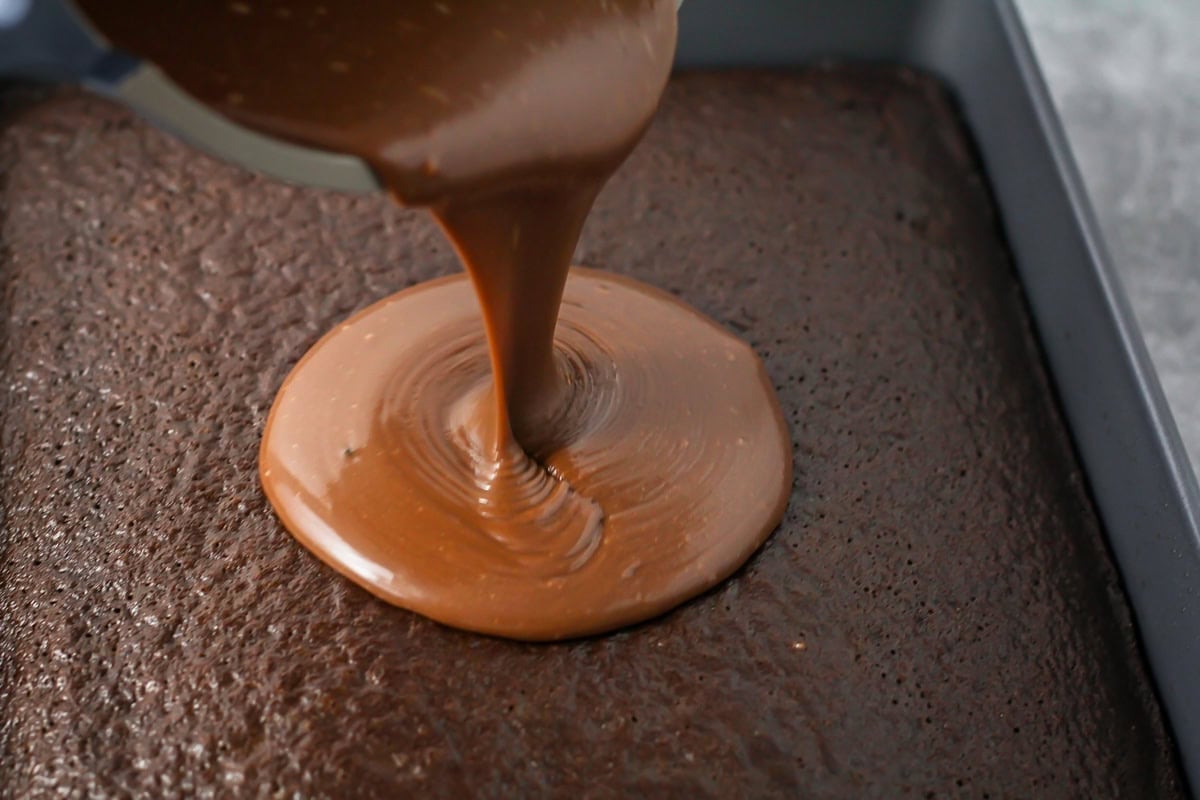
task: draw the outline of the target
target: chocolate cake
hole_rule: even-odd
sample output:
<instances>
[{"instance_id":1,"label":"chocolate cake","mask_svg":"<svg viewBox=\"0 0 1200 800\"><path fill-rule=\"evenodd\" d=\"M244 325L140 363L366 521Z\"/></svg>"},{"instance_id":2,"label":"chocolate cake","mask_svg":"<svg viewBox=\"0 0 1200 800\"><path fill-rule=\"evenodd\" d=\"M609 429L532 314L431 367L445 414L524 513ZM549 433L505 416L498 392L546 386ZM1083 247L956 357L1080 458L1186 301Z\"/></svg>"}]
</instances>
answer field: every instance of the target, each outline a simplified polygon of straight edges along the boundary
<instances>
[{"instance_id":1,"label":"chocolate cake","mask_svg":"<svg viewBox=\"0 0 1200 800\"><path fill-rule=\"evenodd\" d=\"M8 796L319 797L442 795L933 797L1179 797L1186 791L1140 655L1126 602L1048 382L983 177L951 104L933 81L900 70L839 67L795 73L692 74L676 79L646 140L601 196L577 260L634 276L679 295L753 344L776 383L794 442L795 485L783 525L731 581L664 617L614 635L553 645L519 644L451 630L381 602L326 568L284 532L261 493L254 464L264 418L283 376L318 336L348 314L406 286L456 269L454 257L425 213L395 210L384 196L352 197L279 185L209 160L102 100L71 93L33 99L9 93L0 145L0 259L4 288L0 589L0 785Z\"/></svg>"}]
</instances>

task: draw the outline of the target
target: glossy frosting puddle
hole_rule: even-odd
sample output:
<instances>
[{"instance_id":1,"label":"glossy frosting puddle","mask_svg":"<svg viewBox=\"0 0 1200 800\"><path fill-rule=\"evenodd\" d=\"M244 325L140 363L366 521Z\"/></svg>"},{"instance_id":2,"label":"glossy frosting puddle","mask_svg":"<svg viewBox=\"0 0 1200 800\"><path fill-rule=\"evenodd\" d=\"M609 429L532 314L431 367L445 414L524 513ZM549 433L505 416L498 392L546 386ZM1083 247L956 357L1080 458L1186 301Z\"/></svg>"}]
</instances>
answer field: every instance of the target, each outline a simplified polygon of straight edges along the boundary
<instances>
[{"instance_id":1,"label":"glossy frosting puddle","mask_svg":"<svg viewBox=\"0 0 1200 800\"><path fill-rule=\"evenodd\" d=\"M265 431L261 465L269 497L291 532L323 560L382 598L457 627L518 638L552 639L604 631L658 614L726 577L749 556L778 522L790 487L790 447L775 395L755 354L744 344L672 297L627 278L573 268L565 293L554 351L570 396L533 460L518 449L489 454L463 411L491 391L488 351L471 284L462 275L421 284L366 309L327 335L299 362L278 396Z\"/></svg>"}]
</instances>

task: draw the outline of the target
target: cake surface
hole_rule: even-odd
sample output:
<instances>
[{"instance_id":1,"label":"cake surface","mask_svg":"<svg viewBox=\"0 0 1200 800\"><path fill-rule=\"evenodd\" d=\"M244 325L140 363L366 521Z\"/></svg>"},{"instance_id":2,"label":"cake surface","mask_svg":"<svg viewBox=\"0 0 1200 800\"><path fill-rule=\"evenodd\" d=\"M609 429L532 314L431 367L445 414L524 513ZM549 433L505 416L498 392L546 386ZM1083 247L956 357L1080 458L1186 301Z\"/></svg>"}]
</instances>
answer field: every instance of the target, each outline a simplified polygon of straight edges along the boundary
<instances>
[{"instance_id":1,"label":"cake surface","mask_svg":"<svg viewBox=\"0 0 1200 800\"><path fill-rule=\"evenodd\" d=\"M23 101L10 95L0 135L0 268L4 286L0 576L0 791L9 795L391 797L401 793L606 796L1183 796L1182 779L1136 644L1129 612L1053 398L981 173L951 106L933 81L897 70L838 68L791 73L690 74L674 81L649 136L601 197L576 261L632 275L677 294L754 345L775 381L794 441L795 487L782 527L732 580L669 615L615 635L557 645L524 645L453 631L378 601L322 565L283 531L259 490L255 465L260 433L275 391L299 355L337 321L398 289L456 269L454 256L424 213L397 210L386 200L285 187L211 161L103 101L73 94Z\"/></svg>"}]
</instances>

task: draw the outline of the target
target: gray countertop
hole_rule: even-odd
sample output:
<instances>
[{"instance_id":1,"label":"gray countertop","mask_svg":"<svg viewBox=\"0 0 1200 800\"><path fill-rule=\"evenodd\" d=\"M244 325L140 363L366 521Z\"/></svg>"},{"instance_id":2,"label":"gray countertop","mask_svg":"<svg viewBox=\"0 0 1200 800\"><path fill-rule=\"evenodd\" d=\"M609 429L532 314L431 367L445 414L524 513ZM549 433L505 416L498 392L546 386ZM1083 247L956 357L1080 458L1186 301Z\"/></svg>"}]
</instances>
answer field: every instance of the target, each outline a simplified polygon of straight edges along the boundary
<instances>
[{"instance_id":1,"label":"gray countertop","mask_svg":"<svg viewBox=\"0 0 1200 800\"><path fill-rule=\"evenodd\" d=\"M1017 0L1065 127L1117 270L1127 291L1194 468L1200 469L1200 3L1195 0Z\"/></svg>"}]
</instances>

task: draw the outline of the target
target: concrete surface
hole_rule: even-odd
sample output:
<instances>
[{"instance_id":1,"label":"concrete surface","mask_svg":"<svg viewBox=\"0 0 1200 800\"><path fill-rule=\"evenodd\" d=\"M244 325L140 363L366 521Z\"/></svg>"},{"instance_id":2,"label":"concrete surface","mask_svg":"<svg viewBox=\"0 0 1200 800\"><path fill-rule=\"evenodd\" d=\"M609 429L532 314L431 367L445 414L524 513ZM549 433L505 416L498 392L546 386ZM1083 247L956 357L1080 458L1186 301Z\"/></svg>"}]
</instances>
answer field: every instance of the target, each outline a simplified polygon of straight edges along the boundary
<instances>
[{"instance_id":1,"label":"concrete surface","mask_svg":"<svg viewBox=\"0 0 1200 800\"><path fill-rule=\"evenodd\" d=\"M1017 0L1059 110L1116 266L1126 288L1194 467L1200 470L1200 0Z\"/></svg>"}]
</instances>

